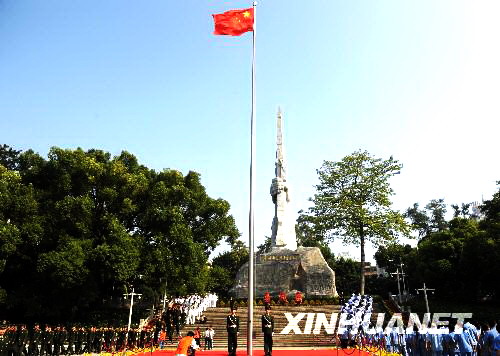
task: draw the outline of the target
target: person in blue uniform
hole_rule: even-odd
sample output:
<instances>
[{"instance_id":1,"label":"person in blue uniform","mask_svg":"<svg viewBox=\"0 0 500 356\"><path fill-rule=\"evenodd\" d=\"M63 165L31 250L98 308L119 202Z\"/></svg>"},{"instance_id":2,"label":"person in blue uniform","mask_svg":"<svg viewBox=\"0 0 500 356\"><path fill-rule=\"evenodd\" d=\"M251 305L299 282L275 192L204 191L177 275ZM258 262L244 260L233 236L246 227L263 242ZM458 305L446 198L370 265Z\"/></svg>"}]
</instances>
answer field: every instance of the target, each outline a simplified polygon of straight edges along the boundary
<instances>
[{"instance_id":1,"label":"person in blue uniform","mask_svg":"<svg viewBox=\"0 0 500 356\"><path fill-rule=\"evenodd\" d=\"M467 329L463 329L461 333L455 333L455 341L459 349L460 353L461 356L472 356L472 342L470 334L465 330Z\"/></svg>"},{"instance_id":2,"label":"person in blue uniform","mask_svg":"<svg viewBox=\"0 0 500 356\"><path fill-rule=\"evenodd\" d=\"M496 354L496 356L500 356L500 321L496 324L497 335L494 339L493 344L493 350Z\"/></svg>"},{"instance_id":3,"label":"person in blue uniform","mask_svg":"<svg viewBox=\"0 0 500 356\"><path fill-rule=\"evenodd\" d=\"M486 356L496 356L496 353L494 349L494 343L495 339L499 334L499 333L496 328L496 322L492 320L488 323L489 329L484 335L483 350L483 355Z\"/></svg>"}]
</instances>

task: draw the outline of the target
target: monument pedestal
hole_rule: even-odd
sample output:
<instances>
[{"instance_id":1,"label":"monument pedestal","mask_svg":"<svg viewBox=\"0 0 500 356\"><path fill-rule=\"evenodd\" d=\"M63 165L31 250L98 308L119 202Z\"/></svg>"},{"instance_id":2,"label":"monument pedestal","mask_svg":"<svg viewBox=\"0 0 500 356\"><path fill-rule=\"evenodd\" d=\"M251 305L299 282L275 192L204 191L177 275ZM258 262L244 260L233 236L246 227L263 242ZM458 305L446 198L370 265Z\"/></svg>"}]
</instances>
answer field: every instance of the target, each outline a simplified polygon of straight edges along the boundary
<instances>
[{"instance_id":1,"label":"monument pedestal","mask_svg":"<svg viewBox=\"0 0 500 356\"><path fill-rule=\"evenodd\" d=\"M267 292L276 297L282 291L293 297L296 291L300 291L305 297L321 296L322 297L330 297L337 296L335 284L335 273L327 264L319 248L315 247L300 247L295 250L274 247L270 252L256 256L255 267L255 298L261 298ZM238 298L248 298L248 264L244 264L240 269L236 277L236 284L230 291L231 296Z\"/></svg>"},{"instance_id":2,"label":"monument pedestal","mask_svg":"<svg viewBox=\"0 0 500 356\"><path fill-rule=\"evenodd\" d=\"M283 291L292 298L298 290L306 297L321 296L333 297L337 295L335 284L335 273L327 264L319 248L315 247L297 247L295 228L295 222L291 217L288 206L290 199L290 193L286 177L287 172L284 152L282 132L282 115L279 109L277 119L277 144L275 170L276 177L272 180L270 192L275 208L275 214L272 225L271 244L271 251L257 256L254 262L255 271L254 276L255 298L262 297L267 292L274 296ZM235 286L229 291L230 295L236 298L248 298L248 263L242 266L237 274Z\"/></svg>"}]
</instances>

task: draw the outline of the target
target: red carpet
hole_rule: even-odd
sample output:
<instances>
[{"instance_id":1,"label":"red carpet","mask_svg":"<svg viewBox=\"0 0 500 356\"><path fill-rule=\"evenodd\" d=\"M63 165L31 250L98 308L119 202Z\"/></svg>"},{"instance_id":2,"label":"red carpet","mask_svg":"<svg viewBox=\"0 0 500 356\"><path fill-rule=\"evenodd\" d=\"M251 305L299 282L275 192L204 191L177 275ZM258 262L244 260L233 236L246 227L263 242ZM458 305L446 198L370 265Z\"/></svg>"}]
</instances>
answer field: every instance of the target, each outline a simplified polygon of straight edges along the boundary
<instances>
[{"instance_id":1,"label":"red carpet","mask_svg":"<svg viewBox=\"0 0 500 356\"><path fill-rule=\"evenodd\" d=\"M370 356L371 354L365 351L360 351L356 349L347 349L343 350L333 349L329 350L325 349L319 350L273 350L273 356ZM195 356L227 356L227 351L217 350L213 350L209 351L197 351ZM135 356L145 356L149 355L158 356L174 356L174 351L155 351L152 353L140 353ZM264 350L255 350L254 348L253 355L258 356L264 356ZM237 352L237 356L246 356L246 350L242 349Z\"/></svg>"}]
</instances>

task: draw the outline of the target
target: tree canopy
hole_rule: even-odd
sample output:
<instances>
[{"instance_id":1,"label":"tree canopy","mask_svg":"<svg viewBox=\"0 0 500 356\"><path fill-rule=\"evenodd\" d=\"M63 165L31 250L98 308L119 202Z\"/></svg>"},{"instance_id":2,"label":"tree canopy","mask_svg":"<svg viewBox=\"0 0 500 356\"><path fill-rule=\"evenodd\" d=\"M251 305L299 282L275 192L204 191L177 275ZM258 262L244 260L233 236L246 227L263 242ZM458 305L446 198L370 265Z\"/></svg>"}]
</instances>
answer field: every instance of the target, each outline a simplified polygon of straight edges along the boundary
<instances>
[{"instance_id":1,"label":"tree canopy","mask_svg":"<svg viewBox=\"0 0 500 356\"><path fill-rule=\"evenodd\" d=\"M316 187L316 193L312 199L314 204L303 219L309 221L319 233L329 239L341 238L345 244L353 244L360 247L361 258L360 273L360 291L364 295L364 270L365 254L364 250L366 242L369 241L376 245L384 244L396 240L399 234L409 235L409 227L400 213L392 209L390 197L394 194L389 183L389 179L400 172L402 165L391 157L386 160L373 157L366 151L357 151L337 162L325 161L318 172L320 182Z\"/></svg>"},{"instance_id":2,"label":"tree canopy","mask_svg":"<svg viewBox=\"0 0 500 356\"><path fill-rule=\"evenodd\" d=\"M433 213L434 209L441 211L446 211L446 205L443 199L432 200L423 211L419 209L417 203L406 211L412 210L413 227L419 234L421 238L417 246L413 248L408 245L393 244L380 247L376 253L375 258L379 266L384 267L390 272L394 272L400 263L404 263L404 270L407 280L412 288L421 287L424 281L429 288L435 288L436 296L440 298L465 302L476 302L500 299L500 289L496 281L500 272L500 188L490 200L484 201L480 207L481 214L469 213L471 204L466 203L451 205L454 211L453 218L446 220L444 214L438 213ZM415 218L419 216L425 216L424 224L417 224ZM440 218L433 221L432 216Z\"/></svg>"},{"instance_id":3,"label":"tree canopy","mask_svg":"<svg viewBox=\"0 0 500 356\"><path fill-rule=\"evenodd\" d=\"M213 259L209 277L211 289L220 295L227 296L229 291L234 284L235 278L239 270L245 263L249 261L249 250L240 240L236 240L232 245L230 250L222 253Z\"/></svg>"},{"instance_id":4,"label":"tree canopy","mask_svg":"<svg viewBox=\"0 0 500 356\"><path fill-rule=\"evenodd\" d=\"M421 238L433 232L446 230L447 226L447 222L445 216L447 209L443 199L433 199L426 205L424 209L419 209L419 204L416 203L411 207L406 210L405 215L410 220L413 229L418 232L418 237ZM460 208L453 206L456 211Z\"/></svg>"},{"instance_id":5,"label":"tree canopy","mask_svg":"<svg viewBox=\"0 0 500 356\"><path fill-rule=\"evenodd\" d=\"M185 174L170 168L157 172L139 164L135 156L125 151L114 157L101 150L69 150L53 147L45 159L31 150L16 155L16 165L0 166L0 312L12 319L58 320L62 318L78 320L88 318L91 311L98 313L104 309L117 308L121 305L123 293L142 275L143 301L154 301L159 298L158 291L164 290L165 279L169 295L205 291L207 287L208 256L223 239L232 244L240 235L230 214L228 201L209 197L200 181L199 174L192 171ZM14 162L5 159L0 162Z\"/></svg>"}]
</instances>

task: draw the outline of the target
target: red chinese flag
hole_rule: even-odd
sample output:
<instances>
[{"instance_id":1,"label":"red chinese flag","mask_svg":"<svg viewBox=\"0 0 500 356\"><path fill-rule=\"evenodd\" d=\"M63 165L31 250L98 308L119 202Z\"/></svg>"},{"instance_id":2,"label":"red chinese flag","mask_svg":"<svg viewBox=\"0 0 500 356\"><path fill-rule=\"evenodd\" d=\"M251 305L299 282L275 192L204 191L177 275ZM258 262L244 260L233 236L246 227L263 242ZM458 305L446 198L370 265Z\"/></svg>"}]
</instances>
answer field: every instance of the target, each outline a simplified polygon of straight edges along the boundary
<instances>
[{"instance_id":1,"label":"red chinese flag","mask_svg":"<svg viewBox=\"0 0 500 356\"><path fill-rule=\"evenodd\" d=\"M221 14L213 14L214 22L215 26L214 35L225 35L238 36L244 33L249 31L253 31L254 17L254 12L253 8L248 8L250 9L232 10L228 11Z\"/></svg>"}]
</instances>

